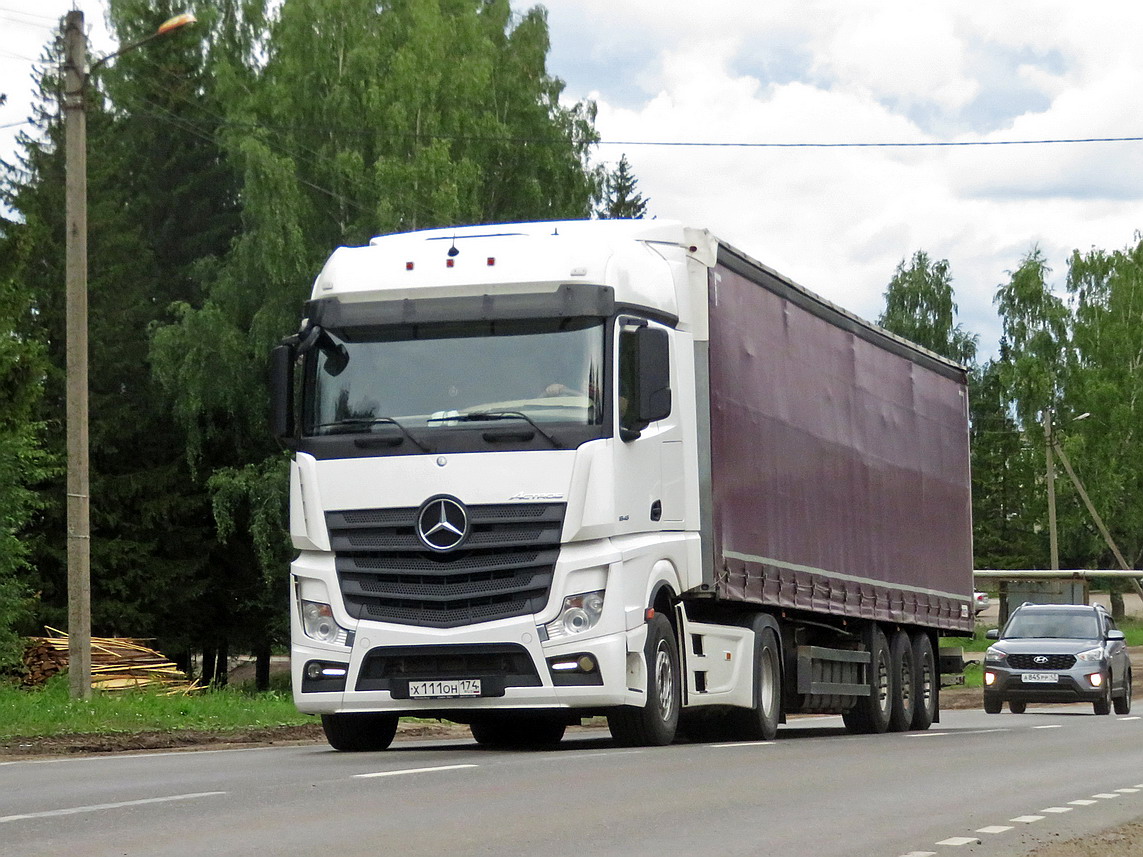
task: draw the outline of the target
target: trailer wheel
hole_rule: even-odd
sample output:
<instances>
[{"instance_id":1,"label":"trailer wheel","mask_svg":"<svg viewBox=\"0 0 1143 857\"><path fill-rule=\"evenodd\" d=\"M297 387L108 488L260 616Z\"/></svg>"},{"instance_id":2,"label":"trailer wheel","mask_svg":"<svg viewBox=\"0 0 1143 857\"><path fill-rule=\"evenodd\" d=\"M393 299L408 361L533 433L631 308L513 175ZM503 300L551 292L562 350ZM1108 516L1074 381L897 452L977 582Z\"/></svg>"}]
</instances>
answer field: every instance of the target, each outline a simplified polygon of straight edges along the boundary
<instances>
[{"instance_id":1,"label":"trailer wheel","mask_svg":"<svg viewBox=\"0 0 1143 857\"><path fill-rule=\"evenodd\" d=\"M326 714L321 716L322 727L328 742L334 749L348 752L377 751L388 749L395 736L399 719L398 715L375 712L363 713Z\"/></svg>"},{"instance_id":2,"label":"trailer wheel","mask_svg":"<svg viewBox=\"0 0 1143 857\"><path fill-rule=\"evenodd\" d=\"M912 644L907 632L900 629L893 633L890 649L891 681L891 707L889 725L889 731L899 732L909 730L912 725L916 704L916 675Z\"/></svg>"},{"instance_id":3,"label":"trailer wheel","mask_svg":"<svg viewBox=\"0 0 1143 857\"><path fill-rule=\"evenodd\" d=\"M915 700L913 718L911 727L916 730L926 730L935 722L939 708L939 695L940 683L932 643L928 634L919 630L912 637L913 660L915 671L914 690Z\"/></svg>"},{"instance_id":4,"label":"trailer wheel","mask_svg":"<svg viewBox=\"0 0 1143 857\"><path fill-rule=\"evenodd\" d=\"M673 628L665 615L658 612L648 623L647 639L644 650L647 673L647 701L643 707L625 706L612 710L608 715L608 726L616 743L628 746L663 746L673 742L678 725L681 703L679 656Z\"/></svg>"},{"instance_id":5,"label":"trailer wheel","mask_svg":"<svg viewBox=\"0 0 1143 857\"><path fill-rule=\"evenodd\" d=\"M859 698L854 706L843 714L843 721L850 732L862 734L880 734L888 730L893 704L894 688L889 647L884 633L879 626L871 623L865 636L867 647L871 657L868 672L869 696Z\"/></svg>"},{"instance_id":6,"label":"trailer wheel","mask_svg":"<svg viewBox=\"0 0 1143 857\"><path fill-rule=\"evenodd\" d=\"M542 715L505 716L493 719L475 721L470 724L470 730L477 743L486 746L504 748L521 748L540 747L557 744L563 739L567 724L562 720Z\"/></svg>"},{"instance_id":7,"label":"trailer wheel","mask_svg":"<svg viewBox=\"0 0 1143 857\"><path fill-rule=\"evenodd\" d=\"M754 686L755 707L748 709L733 709L729 715L731 733L739 740L772 740L776 735L781 713L781 683L780 650L777 637L773 629L768 627L756 631Z\"/></svg>"}]
</instances>

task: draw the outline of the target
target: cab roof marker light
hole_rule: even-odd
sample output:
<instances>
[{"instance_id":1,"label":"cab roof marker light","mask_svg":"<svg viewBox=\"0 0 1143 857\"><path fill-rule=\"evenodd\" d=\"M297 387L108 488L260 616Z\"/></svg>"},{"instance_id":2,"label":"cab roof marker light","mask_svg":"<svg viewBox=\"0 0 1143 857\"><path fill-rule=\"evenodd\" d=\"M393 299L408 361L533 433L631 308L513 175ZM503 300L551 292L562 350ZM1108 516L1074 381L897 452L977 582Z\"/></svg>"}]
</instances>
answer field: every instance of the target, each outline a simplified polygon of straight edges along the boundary
<instances>
[{"instance_id":1,"label":"cab roof marker light","mask_svg":"<svg viewBox=\"0 0 1143 857\"><path fill-rule=\"evenodd\" d=\"M452 258L448 258L446 261L446 268L454 268L455 264L455 260Z\"/></svg>"},{"instance_id":2,"label":"cab roof marker light","mask_svg":"<svg viewBox=\"0 0 1143 857\"><path fill-rule=\"evenodd\" d=\"M495 257L487 257L487 267L492 267L496 265L496 261Z\"/></svg>"},{"instance_id":3,"label":"cab roof marker light","mask_svg":"<svg viewBox=\"0 0 1143 857\"><path fill-rule=\"evenodd\" d=\"M407 261L405 267L406 271L410 271L414 270L415 265L413 261Z\"/></svg>"}]
</instances>

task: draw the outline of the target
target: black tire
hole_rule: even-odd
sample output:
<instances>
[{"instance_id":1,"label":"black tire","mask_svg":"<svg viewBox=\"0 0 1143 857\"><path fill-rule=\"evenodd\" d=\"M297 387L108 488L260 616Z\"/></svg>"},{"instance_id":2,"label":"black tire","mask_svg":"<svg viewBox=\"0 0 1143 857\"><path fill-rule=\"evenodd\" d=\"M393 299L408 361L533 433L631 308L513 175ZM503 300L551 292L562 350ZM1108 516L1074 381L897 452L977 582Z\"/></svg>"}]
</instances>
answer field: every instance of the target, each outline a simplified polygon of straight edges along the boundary
<instances>
[{"instance_id":1,"label":"black tire","mask_svg":"<svg viewBox=\"0 0 1143 857\"><path fill-rule=\"evenodd\" d=\"M866 632L866 647L871 656L867 677L871 695L859 699L856 704L843 714L843 721L850 732L861 734L879 734L887 731L892 710L893 686L890 652L886 638L879 626L871 623Z\"/></svg>"},{"instance_id":2,"label":"black tire","mask_svg":"<svg viewBox=\"0 0 1143 857\"><path fill-rule=\"evenodd\" d=\"M1025 713L1027 703L1024 701L1011 700L1008 702L1011 713L1019 715Z\"/></svg>"},{"instance_id":3,"label":"black tire","mask_svg":"<svg viewBox=\"0 0 1143 857\"><path fill-rule=\"evenodd\" d=\"M1109 715L1112 709L1111 688L1111 683L1110 676L1106 676L1104 696L1100 700L1093 702L1093 710L1096 715Z\"/></svg>"},{"instance_id":4,"label":"black tire","mask_svg":"<svg viewBox=\"0 0 1143 857\"><path fill-rule=\"evenodd\" d=\"M609 729L616 742L625 746L663 746L673 742L678 726L681 704L681 683L678 649L672 626L666 616L659 612L648 622L647 637L644 652L647 674L647 702L643 707L625 706L612 710L608 715Z\"/></svg>"},{"instance_id":5,"label":"black tire","mask_svg":"<svg viewBox=\"0 0 1143 857\"><path fill-rule=\"evenodd\" d=\"M1117 715L1125 715L1130 713L1132 701L1132 678L1131 671L1129 668L1124 675L1124 687L1122 695L1114 700L1114 710Z\"/></svg>"},{"instance_id":6,"label":"black tire","mask_svg":"<svg viewBox=\"0 0 1143 857\"><path fill-rule=\"evenodd\" d=\"M901 732L909 730L912 724L916 702L915 683L916 679L912 643L907 633L902 629L893 633L890 648L891 692L890 700L891 704L888 731Z\"/></svg>"},{"instance_id":7,"label":"black tire","mask_svg":"<svg viewBox=\"0 0 1143 857\"><path fill-rule=\"evenodd\" d=\"M336 750L350 752L375 751L385 750L391 745L396 733L399 719L398 715L383 713L345 713L321 715L321 722L328 743Z\"/></svg>"},{"instance_id":8,"label":"black tire","mask_svg":"<svg viewBox=\"0 0 1143 857\"><path fill-rule=\"evenodd\" d=\"M475 721L470 724L470 730L477 743L486 746L502 748L538 748L557 744L562 740L568 724L559 719L543 715L508 715L492 719Z\"/></svg>"},{"instance_id":9,"label":"black tire","mask_svg":"<svg viewBox=\"0 0 1143 857\"><path fill-rule=\"evenodd\" d=\"M915 730L926 730L937 720L939 709L940 676L931 639L927 633L918 631L912 637L913 658L916 676L914 682L915 704L911 728Z\"/></svg>"},{"instance_id":10,"label":"black tire","mask_svg":"<svg viewBox=\"0 0 1143 857\"><path fill-rule=\"evenodd\" d=\"M782 683L781 678L781 652L777 635L772 627L756 628L754 675L754 707L750 709L734 709L728 716L729 733L737 740L770 740L775 739L781 716Z\"/></svg>"},{"instance_id":11,"label":"black tire","mask_svg":"<svg viewBox=\"0 0 1143 857\"><path fill-rule=\"evenodd\" d=\"M1003 700L991 698L986 696L983 700L983 705L984 711L988 714L1000 714L1003 707Z\"/></svg>"}]
</instances>

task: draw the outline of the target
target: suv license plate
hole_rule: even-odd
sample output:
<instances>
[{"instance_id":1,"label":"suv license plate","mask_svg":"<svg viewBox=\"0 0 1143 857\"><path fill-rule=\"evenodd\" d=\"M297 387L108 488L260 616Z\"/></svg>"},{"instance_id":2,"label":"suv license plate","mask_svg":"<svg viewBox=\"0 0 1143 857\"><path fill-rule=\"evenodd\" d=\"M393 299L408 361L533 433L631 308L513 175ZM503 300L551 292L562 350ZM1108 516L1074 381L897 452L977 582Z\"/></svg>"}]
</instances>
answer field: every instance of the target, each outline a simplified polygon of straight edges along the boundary
<instances>
[{"instance_id":1,"label":"suv license plate","mask_svg":"<svg viewBox=\"0 0 1143 857\"><path fill-rule=\"evenodd\" d=\"M409 698L413 699L426 698L444 698L477 697L481 696L481 679L461 679L460 680L410 681L409 686Z\"/></svg>"},{"instance_id":2,"label":"suv license plate","mask_svg":"<svg viewBox=\"0 0 1143 857\"><path fill-rule=\"evenodd\" d=\"M1022 683L1058 683L1059 679L1058 674L1052 673L1026 673L1022 675Z\"/></svg>"}]
</instances>

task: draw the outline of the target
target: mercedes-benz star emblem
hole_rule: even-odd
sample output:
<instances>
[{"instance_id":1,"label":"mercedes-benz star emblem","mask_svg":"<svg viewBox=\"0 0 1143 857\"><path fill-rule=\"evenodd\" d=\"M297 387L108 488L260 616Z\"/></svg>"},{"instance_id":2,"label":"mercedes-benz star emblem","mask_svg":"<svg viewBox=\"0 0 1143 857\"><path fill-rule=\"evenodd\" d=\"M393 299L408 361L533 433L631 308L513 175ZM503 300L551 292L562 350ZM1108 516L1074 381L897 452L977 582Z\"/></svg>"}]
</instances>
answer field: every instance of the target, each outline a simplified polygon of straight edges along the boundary
<instances>
[{"instance_id":1,"label":"mercedes-benz star emblem","mask_svg":"<svg viewBox=\"0 0 1143 857\"><path fill-rule=\"evenodd\" d=\"M418 515L416 528L418 537L429 548L435 551L448 551L459 547L468 535L469 523L466 509L460 501L448 496L438 496L430 499L424 503Z\"/></svg>"}]
</instances>

